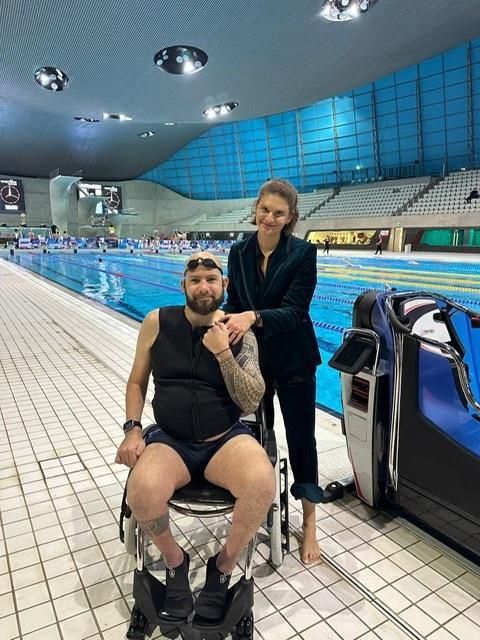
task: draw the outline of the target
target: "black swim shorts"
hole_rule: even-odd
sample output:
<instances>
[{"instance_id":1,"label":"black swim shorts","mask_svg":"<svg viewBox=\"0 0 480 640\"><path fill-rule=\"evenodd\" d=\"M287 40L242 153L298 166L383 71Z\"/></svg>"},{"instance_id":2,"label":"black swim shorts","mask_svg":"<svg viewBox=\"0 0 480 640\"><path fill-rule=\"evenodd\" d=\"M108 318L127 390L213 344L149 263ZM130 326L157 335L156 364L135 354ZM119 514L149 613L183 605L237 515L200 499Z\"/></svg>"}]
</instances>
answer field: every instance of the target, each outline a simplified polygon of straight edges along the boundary
<instances>
[{"instance_id":1,"label":"black swim shorts","mask_svg":"<svg viewBox=\"0 0 480 640\"><path fill-rule=\"evenodd\" d=\"M144 437L147 445L154 443L160 443L168 445L178 453L184 462L192 478L198 480L204 478L204 471L209 462L214 455L226 442L239 435L249 435L253 437L252 431L243 423L237 422L222 437L212 441L195 442L178 440L167 434L159 426L154 425L147 430Z\"/></svg>"}]
</instances>

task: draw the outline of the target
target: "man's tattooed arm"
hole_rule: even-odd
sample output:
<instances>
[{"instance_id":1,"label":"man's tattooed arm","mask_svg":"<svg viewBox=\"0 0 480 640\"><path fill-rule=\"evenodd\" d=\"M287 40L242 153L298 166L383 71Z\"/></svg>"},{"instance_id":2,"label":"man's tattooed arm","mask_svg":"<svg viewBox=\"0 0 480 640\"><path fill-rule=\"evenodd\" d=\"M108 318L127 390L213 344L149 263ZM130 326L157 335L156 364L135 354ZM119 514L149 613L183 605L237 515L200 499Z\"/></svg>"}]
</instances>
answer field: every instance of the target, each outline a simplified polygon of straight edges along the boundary
<instances>
[{"instance_id":1,"label":"man's tattooed arm","mask_svg":"<svg viewBox=\"0 0 480 640\"><path fill-rule=\"evenodd\" d=\"M218 360L224 380L230 395L233 400L242 410L246 414L251 413L256 410L265 392L265 386L263 378L260 371L258 355L258 346L255 336L251 330L244 334L241 350L235 358L231 352L224 353Z\"/></svg>"}]
</instances>

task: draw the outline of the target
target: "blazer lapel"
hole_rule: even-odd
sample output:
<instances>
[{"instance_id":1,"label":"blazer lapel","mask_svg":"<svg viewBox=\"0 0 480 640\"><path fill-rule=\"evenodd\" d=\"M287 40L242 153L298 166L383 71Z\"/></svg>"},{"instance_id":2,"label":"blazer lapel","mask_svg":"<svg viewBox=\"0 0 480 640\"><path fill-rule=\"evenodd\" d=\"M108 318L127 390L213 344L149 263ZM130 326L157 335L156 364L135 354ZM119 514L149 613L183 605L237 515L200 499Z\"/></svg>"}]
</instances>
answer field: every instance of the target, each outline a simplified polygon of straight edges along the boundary
<instances>
[{"instance_id":1,"label":"blazer lapel","mask_svg":"<svg viewBox=\"0 0 480 640\"><path fill-rule=\"evenodd\" d=\"M256 290L256 280L257 276L256 271L256 233L247 240L247 241L244 247L239 252L239 259L242 283L245 294L246 300L250 309L255 310L257 307L256 301L257 297Z\"/></svg>"}]
</instances>

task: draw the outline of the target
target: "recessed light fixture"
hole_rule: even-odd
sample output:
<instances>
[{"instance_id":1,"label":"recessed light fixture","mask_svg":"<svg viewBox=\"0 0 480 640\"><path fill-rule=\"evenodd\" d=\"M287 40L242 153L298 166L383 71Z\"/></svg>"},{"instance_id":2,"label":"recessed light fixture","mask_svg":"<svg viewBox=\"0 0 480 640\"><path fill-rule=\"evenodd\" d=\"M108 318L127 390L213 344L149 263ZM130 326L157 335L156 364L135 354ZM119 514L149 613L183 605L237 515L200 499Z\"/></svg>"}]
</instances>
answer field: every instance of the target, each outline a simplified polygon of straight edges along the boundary
<instances>
[{"instance_id":1,"label":"recessed light fixture","mask_svg":"<svg viewBox=\"0 0 480 640\"><path fill-rule=\"evenodd\" d=\"M76 116L74 119L81 122L94 123L98 123L99 121L99 119L92 118L88 117L84 117Z\"/></svg>"},{"instance_id":2,"label":"recessed light fixture","mask_svg":"<svg viewBox=\"0 0 480 640\"><path fill-rule=\"evenodd\" d=\"M366 13L370 7L374 4L375 0L324 0L321 11L321 15L328 20L336 22L341 21L345 22L358 17L362 14Z\"/></svg>"},{"instance_id":3,"label":"recessed light fixture","mask_svg":"<svg viewBox=\"0 0 480 640\"><path fill-rule=\"evenodd\" d=\"M163 122L164 126L176 126L177 123L175 122Z\"/></svg>"},{"instance_id":4,"label":"recessed light fixture","mask_svg":"<svg viewBox=\"0 0 480 640\"><path fill-rule=\"evenodd\" d=\"M40 68L35 71L35 79L45 89L58 92L67 89L69 85L69 78L64 72L59 69L52 67L46 66Z\"/></svg>"},{"instance_id":5,"label":"recessed light fixture","mask_svg":"<svg viewBox=\"0 0 480 640\"><path fill-rule=\"evenodd\" d=\"M145 131L139 134L137 135L142 138L146 138L151 137L155 135L155 132L148 130L150 131Z\"/></svg>"},{"instance_id":6,"label":"recessed light fixture","mask_svg":"<svg viewBox=\"0 0 480 640\"><path fill-rule=\"evenodd\" d=\"M155 54L154 59L155 64L166 72L177 75L193 74L201 70L206 66L208 59L207 54L199 48L185 45L177 45L164 48Z\"/></svg>"},{"instance_id":7,"label":"recessed light fixture","mask_svg":"<svg viewBox=\"0 0 480 640\"><path fill-rule=\"evenodd\" d=\"M124 121L131 121L132 117L122 114L113 114L104 112L102 115L103 119L110 119Z\"/></svg>"},{"instance_id":8,"label":"recessed light fixture","mask_svg":"<svg viewBox=\"0 0 480 640\"><path fill-rule=\"evenodd\" d=\"M203 116L210 119L226 115L236 108L238 107L238 103L234 101L230 101L225 103L219 104L208 108L203 111Z\"/></svg>"}]
</instances>

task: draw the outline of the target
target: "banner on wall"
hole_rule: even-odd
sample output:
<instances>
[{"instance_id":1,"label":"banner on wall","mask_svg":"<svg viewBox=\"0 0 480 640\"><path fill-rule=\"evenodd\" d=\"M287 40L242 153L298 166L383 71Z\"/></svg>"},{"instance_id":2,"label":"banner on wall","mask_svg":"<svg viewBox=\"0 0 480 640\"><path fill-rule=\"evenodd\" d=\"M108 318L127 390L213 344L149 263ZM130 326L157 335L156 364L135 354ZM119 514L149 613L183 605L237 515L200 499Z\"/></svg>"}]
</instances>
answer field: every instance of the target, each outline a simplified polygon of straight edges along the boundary
<instances>
[{"instance_id":1,"label":"banner on wall","mask_svg":"<svg viewBox=\"0 0 480 640\"><path fill-rule=\"evenodd\" d=\"M307 240L315 244L323 244L328 236L331 245L335 245L340 246L344 245L373 246L378 235L389 236L389 230L385 230L379 231L378 229L360 230L348 230L343 229L339 230L313 231L308 232Z\"/></svg>"},{"instance_id":2,"label":"banner on wall","mask_svg":"<svg viewBox=\"0 0 480 640\"><path fill-rule=\"evenodd\" d=\"M22 181L17 179L0 178L0 211L9 213L25 212L25 201Z\"/></svg>"},{"instance_id":3,"label":"banner on wall","mask_svg":"<svg viewBox=\"0 0 480 640\"><path fill-rule=\"evenodd\" d=\"M122 198L122 192L121 187L111 185L89 184L81 182L78 185L78 192L79 198L94 196L104 198L102 205L102 215L116 214L123 209Z\"/></svg>"}]
</instances>

